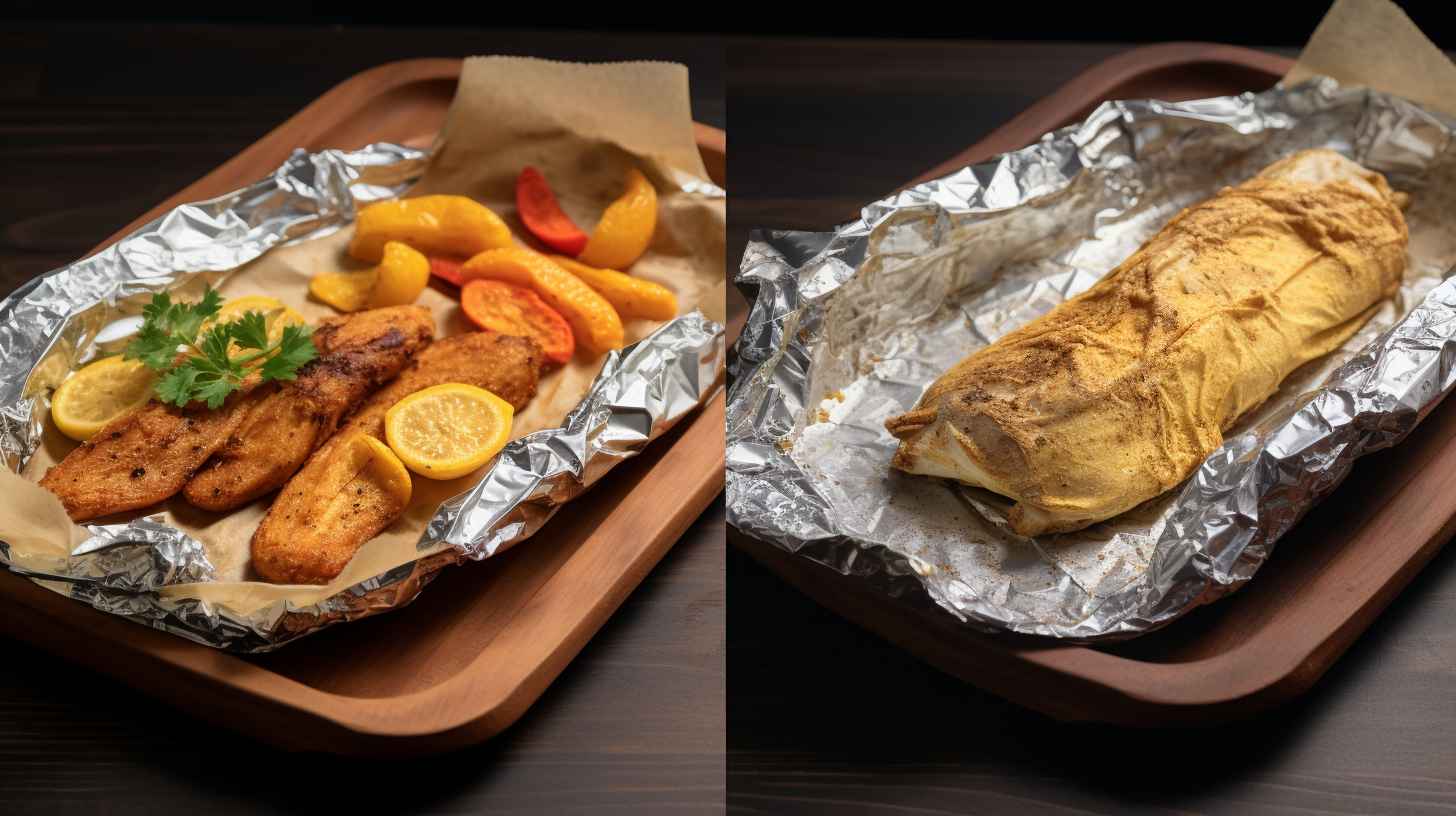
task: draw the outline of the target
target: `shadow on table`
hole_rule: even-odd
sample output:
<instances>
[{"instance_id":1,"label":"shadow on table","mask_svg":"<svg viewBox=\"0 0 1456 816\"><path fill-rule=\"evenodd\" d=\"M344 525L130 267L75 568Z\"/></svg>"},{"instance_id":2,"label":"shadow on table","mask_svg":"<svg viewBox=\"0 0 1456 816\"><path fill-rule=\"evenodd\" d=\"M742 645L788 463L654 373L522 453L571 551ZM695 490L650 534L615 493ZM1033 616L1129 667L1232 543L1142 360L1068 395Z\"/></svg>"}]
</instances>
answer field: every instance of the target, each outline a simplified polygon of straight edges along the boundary
<instances>
[{"instance_id":1,"label":"shadow on table","mask_svg":"<svg viewBox=\"0 0 1456 816\"><path fill-rule=\"evenodd\" d=\"M841 813L871 812L882 806L899 805L958 812L970 802L1114 809L1150 806L1244 809L1245 805L1322 805L1383 810L1389 801L1449 805L1456 794L1455 712L1447 704L1456 669L1456 639L1447 623L1456 607L1456 554L1447 549L1438 555L1307 695L1257 718L1208 727L1157 730L1055 722L947 676L816 605L738 550L729 554L729 799L732 810L780 812L835 803ZM1203 615L1217 615L1217 604L1176 623L1198 626Z\"/></svg>"},{"instance_id":2,"label":"shadow on table","mask_svg":"<svg viewBox=\"0 0 1456 816\"><path fill-rule=\"evenodd\" d=\"M18 642L0 642L0 813L59 812L159 813L187 808L203 812L282 812L326 807L354 812L476 812L517 808L545 812L591 811L604 806L632 812L721 807L724 782L722 743L710 736L722 727L722 673L700 670L682 642L671 642L674 632L690 632L721 611L721 577L700 563L703 550L721 555L722 503L719 499L693 527L521 720L491 742L440 756L382 761L283 752L184 715L161 703ZM699 705L688 692L710 682L713 697ZM699 712L692 722L673 721L674 706ZM653 697L643 698L643 665L653 673ZM721 639L697 650L721 655Z\"/></svg>"}]
</instances>

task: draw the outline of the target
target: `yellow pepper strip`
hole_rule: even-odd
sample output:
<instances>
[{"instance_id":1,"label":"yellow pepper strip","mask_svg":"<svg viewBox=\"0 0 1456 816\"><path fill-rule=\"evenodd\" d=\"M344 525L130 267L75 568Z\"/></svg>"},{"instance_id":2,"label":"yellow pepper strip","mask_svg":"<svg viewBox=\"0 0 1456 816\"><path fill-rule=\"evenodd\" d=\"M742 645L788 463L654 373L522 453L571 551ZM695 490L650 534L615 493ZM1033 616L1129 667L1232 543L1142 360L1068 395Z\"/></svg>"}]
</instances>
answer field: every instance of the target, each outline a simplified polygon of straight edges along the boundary
<instances>
[{"instance_id":1,"label":"yellow pepper strip","mask_svg":"<svg viewBox=\"0 0 1456 816\"><path fill-rule=\"evenodd\" d=\"M422 254L404 243L392 241L383 246L381 262L375 269L347 272L333 272L318 274L311 279L309 288L314 297L343 312L353 312L368 308L404 305L414 302L428 283L430 272L429 260Z\"/></svg>"},{"instance_id":2,"label":"yellow pepper strip","mask_svg":"<svg viewBox=\"0 0 1456 816\"><path fill-rule=\"evenodd\" d=\"M432 195L375 203L358 212L355 234L349 246L349 254L360 260L377 263L382 257L384 245L390 241L402 241L427 254L470 256L489 249L512 246L509 228L492 210L468 197L453 195Z\"/></svg>"},{"instance_id":3,"label":"yellow pepper strip","mask_svg":"<svg viewBox=\"0 0 1456 816\"><path fill-rule=\"evenodd\" d=\"M430 276L430 262L425 255L404 243L392 241L385 244L382 259L378 268L377 281L369 299L368 308L378 308L407 305L415 302L428 284Z\"/></svg>"},{"instance_id":4,"label":"yellow pepper strip","mask_svg":"<svg viewBox=\"0 0 1456 816\"><path fill-rule=\"evenodd\" d=\"M463 280L482 279L498 280L532 289L571 324L577 344L595 355L623 347L624 335L621 318L609 302L580 279L538 253L525 249L513 247L486 251L471 258L461 268Z\"/></svg>"},{"instance_id":5,"label":"yellow pepper strip","mask_svg":"<svg viewBox=\"0 0 1456 816\"><path fill-rule=\"evenodd\" d=\"M329 272L317 274L310 280L309 291L316 298L342 312L354 312L364 309L374 288L378 278L378 269L370 269L350 272Z\"/></svg>"},{"instance_id":6,"label":"yellow pepper strip","mask_svg":"<svg viewBox=\"0 0 1456 816\"><path fill-rule=\"evenodd\" d=\"M657 218L657 195L652 185L640 171L634 168L629 171L627 190L606 209L579 257L585 263L596 268L626 269L642 255L651 241Z\"/></svg>"},{"instance_id":7,"label":"yellow pepper strip","mask_svg":"<svg viewBox=\"0 0 1456 816\"><path fill-rule=\"evenodd\" d=\"M670 290L658 284L628 275L613 269L599 269L560 255L551 255L550 260L578 277L612 304L623 320L642 318L653 320L670 320L678 314L678 304L676 298Z\"/></svg>"}]
</instances>

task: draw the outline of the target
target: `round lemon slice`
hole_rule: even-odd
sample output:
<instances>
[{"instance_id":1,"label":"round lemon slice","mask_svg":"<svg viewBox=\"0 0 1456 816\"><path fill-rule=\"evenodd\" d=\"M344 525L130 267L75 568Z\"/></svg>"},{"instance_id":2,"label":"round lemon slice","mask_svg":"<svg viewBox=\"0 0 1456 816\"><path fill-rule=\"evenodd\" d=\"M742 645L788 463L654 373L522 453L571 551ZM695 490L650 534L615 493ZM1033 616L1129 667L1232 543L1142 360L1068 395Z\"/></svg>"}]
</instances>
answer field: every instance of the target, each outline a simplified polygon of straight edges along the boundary
<instances>
[{"instance_id":1,"label":"round lemon slice","mask_svg":"<svg viewBox=\"0 0 1456 816\"><path fill-rule=\"evenodd\" d=\"M78 441L86 441L109 422L143 405L150 399L156 375L139 361L113 356L92 363L70 375L52 394L51 413L56 426L67 436Z\"/></svg>"},{"instance_id":2,"label":"round lemon slice","mask_svg":"<svg viewBox=\"0 0 1456 816\"><path fill-rule=\"evenodd\" d=\"M249 295L227 300L221 305L219 312L203 325L202 331L206 331L210 327L231 322L240 318L246 313L255 311L264 314L267 330L267 339L270 344L278 342L281 338L285 327L290 324L303 325L307 320L299 313L287 307L280 301L272 297L261 295ZM241 354L242 349L234 342L229 344L229 356Z\"/></svg>"},{"instance_id":3,"label":"round lemon slice","mask_svg":"<svg viewBox=\"0 0 1456 816\"><path fill-rule=\"evenodd\" d=\"M249 295L228 300L224 302L215 316L209 321L209 325L231 322L241 317L247 312L254 311L263 313L268 327L268 338L271 343L276 343L281 338L284 327L288 325L304 325L307 321L302 315L275 298L262 295Z\"/></svg>"},{"instance_id":4,"label":"round lemon slice","mask_svg":"<svg viewBox=\"0 0 1456 816\"><path fill-rule=\"evenodd\" d=\"M213 319L223 322L233 319L249 311L257 311L267 313L276 309L282 309L286 308L282 302L270 296L262 295L247 295L225 300L221 305L218 313Z\"/></svg>"},{"instance_id":5,"label":"round lemon slice","mask_svg":"<svg viewBox=\"0 0 1456 816\"><path fill-rule=\"evenodd\" d=\"M410 471L427 478L442 480L463 476L486 464L509 440L514 411L510 404L487 390L466 384L446 383L419 391L398 402L385 415L385 431L389 446Z\"/></svg>"}]
</instances>

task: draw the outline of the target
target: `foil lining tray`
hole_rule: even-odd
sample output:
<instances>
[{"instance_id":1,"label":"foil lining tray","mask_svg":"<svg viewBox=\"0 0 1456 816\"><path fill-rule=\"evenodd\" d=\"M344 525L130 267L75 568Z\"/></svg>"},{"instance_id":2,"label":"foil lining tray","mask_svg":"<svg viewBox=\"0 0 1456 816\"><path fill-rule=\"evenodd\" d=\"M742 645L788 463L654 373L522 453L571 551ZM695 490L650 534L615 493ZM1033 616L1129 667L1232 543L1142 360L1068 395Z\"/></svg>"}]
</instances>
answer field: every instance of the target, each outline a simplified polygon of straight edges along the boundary
<instances>
[{"instance_id":1,"label":"foil lining tray","mask_svg":"<svg viewBox=\"0 0 1456 816\"><path fill-rule=\"evenodd\" d=\"M64 561L41 568L14 563L10 546L0 540L0 563L48 588L112 613L212 646L245 652L265 652L335 623L361 618L408 604L445 565L488 558L531 536L564 504L663 433L715 392L724 360L724 328L697 311L671 321L637 344L609 354L586 396L558 428L539 431L509 443L477 485L442 504L416 547L422 556L307 606L279 600L247 615L165 588L210 581L214 573L201 542L151 516L113 525L87 525L88 536ZM324 236L353 220L357 205L401 195L424 172L428 153L382 142L354 151L296 152L269 177L234 193L176 208L95 255L32 280L0 302L0 452L5 466L18 473L40 444L50 391L71 369L117 349L107 332L154 292L213 283L277 245Z\"/></svg>"},{"instance_id":2,"label":"foil lining tray","mask_svg":"<svg viewBox=\"0 0 1456 816\"><path fill-rule=\"evenodd\" d=\"M727 513L735 528L894 594L921 592L973 628L1082 640L1137 636L1235 590L1253 577L1282 535L1343 479L1359 456L1398 443L1456 385L1456 281L1446 279L1456 259L1456 155L1451 121L1399 98L1318 78L1291 88L1187 102L1121 101L1102 104L1085 121L1045 135L1037 143L872 203L858 220L829 233L755 232L736 280L754 302L729 371ZM1016 535L1005 522L1009 501L988 492L889 470L896 442L882 427L887 418L914 407L925 387L955 362L1089 287L1180 211L1299 149L1329 147L1385 174L1395 188L1409 193L1410 266L1398 294L1343 348L1294 372L1275 395L1226 434L1225 441L1181 487L1088 530L1031 539Z\"/></svg>"}]
</instances>

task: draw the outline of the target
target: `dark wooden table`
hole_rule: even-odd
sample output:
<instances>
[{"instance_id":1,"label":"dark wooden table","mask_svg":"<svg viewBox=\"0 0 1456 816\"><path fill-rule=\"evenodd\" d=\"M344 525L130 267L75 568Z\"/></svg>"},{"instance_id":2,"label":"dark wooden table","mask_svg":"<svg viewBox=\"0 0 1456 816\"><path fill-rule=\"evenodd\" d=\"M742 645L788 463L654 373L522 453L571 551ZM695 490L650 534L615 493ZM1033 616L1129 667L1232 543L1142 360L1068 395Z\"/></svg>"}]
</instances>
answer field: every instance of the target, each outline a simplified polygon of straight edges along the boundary
<instances>
[{"instance_id":1,"label":"dark wooden table","mask_svg":"<svg viewBox=\"0 0 1456 816\"><path fill-rule=\"evenodd\" d=\"M1143 731L1055 723L957 681L822 609L734 548L728 555L729 805L732 812L895 813L1438 813L1456 808L1456 550L1448 546L1305 698L1255 721L1197 730ZM860 207L966 147L1089 66L1126 48L1118 45L918 43L771 40L735 43L728 51L729 106L732 112L733 176L729 247L735 264L751 227L822 229L852 219Z\"/></svg>"},{"instance_id":2,"label":"dark wooden table","mask_svg":"<svg viewBox=\"0 0 1456 816\"><path fill-rule=\"evenodd\" d=\"M442 757L382 765L285 754L190 719L161 703L16 642L0 642L0 813L276 812L328 806L340 812L699 812L720 810L724 792L724 523L721 502L703 516L522 720L489 744ZM358 71L397 58L514 53L569 59L668 59L690 65L695 118L724 125L721 48L712 40L675 37L495 31L156 25L56 28L9 26L0 40L0 292L70 261L126 223L245 147L331 86ZM672 716L691 708L660 702L702 699L689 717Z\"/></svg>"}]
</instances>

